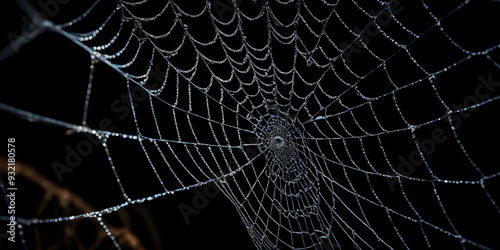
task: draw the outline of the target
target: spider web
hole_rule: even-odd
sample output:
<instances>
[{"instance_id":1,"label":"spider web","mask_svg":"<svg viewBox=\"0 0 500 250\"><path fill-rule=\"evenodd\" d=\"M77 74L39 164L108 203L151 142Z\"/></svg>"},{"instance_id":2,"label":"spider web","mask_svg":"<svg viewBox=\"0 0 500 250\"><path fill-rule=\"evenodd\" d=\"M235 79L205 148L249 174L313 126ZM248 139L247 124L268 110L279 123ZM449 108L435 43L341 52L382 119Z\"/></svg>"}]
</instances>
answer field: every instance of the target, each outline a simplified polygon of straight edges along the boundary
<instances>
[{"instance_id":1,"label":"spider web","mask_svg":"<svg viewBox=\"0 0 500 250\"><path fill-rule=\"evenodd\" d=\"M257 249L416 248L491 248L500 247L494 236L499 234L500 210L498 206L498 122L499 52L500 40L495 34L500 20L495 15L500 7L497 1L452 1L442 5L425 1L233 1L232 5L218 0L201 3L144 0L139 1L96 1L92 3L71 3L57 8L70 13L46 19L35 14L34 4L17 1L33 25L6 46L0 55L4 65L14 58L31 59L32 54L23 54L23 45L36 47L38 34L52 33L75 46L60 48L75 54L85 52L88 59L83 64L91 67L84 75L71 76L62 83L52 83L51 74L64 74L57 68L38 76L43 85L30 87L40 101L28 103L9 99L23 97L21 92L3 91L0 109L30 122L42 123L76 132L74 136L86 134L99 141L102 160L98 169L84 164L77 171L107 171L106 188L114 193L103 208L92 212L52 218L17 218L22 228L88 218L98 221L116 247L120 246L102 218L126 207L172 196L213 182L234 206L254 245ZM63 110L60 104L76 98L68 112L47 115L50 109ZM113 99L129 104L130 110L117 105ZM101 123L108 116L114 120L113 126ZM20 80L23 88L37 84ZM57 172L58 179L70 173ZM63 99L54 102L48 95ZM1 215L1 220L7 222L9 216Z\"/></svg>"}]
</instances>

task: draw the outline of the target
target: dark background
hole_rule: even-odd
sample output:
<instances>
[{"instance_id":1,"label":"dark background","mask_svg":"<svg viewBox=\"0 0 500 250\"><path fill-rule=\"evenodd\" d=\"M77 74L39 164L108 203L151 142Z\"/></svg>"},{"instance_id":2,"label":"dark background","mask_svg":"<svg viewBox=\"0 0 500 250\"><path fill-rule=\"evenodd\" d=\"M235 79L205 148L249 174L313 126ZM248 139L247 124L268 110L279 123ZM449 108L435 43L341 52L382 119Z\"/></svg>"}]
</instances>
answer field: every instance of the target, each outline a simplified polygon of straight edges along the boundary
<instances>
[{"instance_id":1,"label":"dark background","mask_svg":"<svg viewBox=\"0 0 500 250\"><path fill-rule=\"evenodd\" d=\"M81 122L89 71L90 59L87 53L67 39L55 33L45 33L26 45L18 52L0 64L1 82L0 101L6 104L38 114L77 124ZM253 249L252 241L232 204L222 194L210 199L208 205L197 214L190 217L191 221L187 226L179 211L178 204L192 205L194 193L191 189L138 205L133 205L125 209L132 215L134 233L138 234L146 248L160 247L155 244L154 235L147 232L147 227L136 212L138 207L145 208L151 213L163 248L184 249L212 248L219 249ZM32 123L14 116L3 113L0 117L2 125L2 139L16 137L17 159L33 165L46 177L59 183L51 165L55 161L64 162L67 153L66 145L74 147L87 137L80 134L66 135L66 129L44 124ZM123 202L102 147L97 147L73 172L65 174L61 185L80 195L98 210ZM469 147L471 157L492 174L498 171L498 124L496 119L498 112L498 103L494 102L475 111L460 129L462 142ZM487 8L471 5L467 12L456 16L446 27L452 35L469 49L483 49L499 42L492 27L498 27L499 20L493 20L495 4ZM478 83L477 76L493 73L493 79L498 79L498 70L482 57L477 59L472 59L465 64L440 77L440 92L449 104L460 103ZM146 162L141 149L126 146L118 152L113 150L122 142L110 140L110 147L117 167L129 181L123 186L135 188L129 192L133 198L139 198L160 191L151 185L144 167L139 167ZM104 65L97 64L94 84L98 89L91 103L89 120L96 125L100 118L109 117L110 111L105 109L125 91L123 78ZM484 205L490 206L485 199L475 202L474 196L481 191L465 186L452 186L443 190L443 195L452 197L449 202L461 207L466 212L457 214L454 221L462 221L465 228L468 220L499 221L495 211L479 209ZM446 40L439 31L429 31L434 33L420 40L412 49L417 60L432 71L456 61L457 52L453 50L448 51L438 44ZM430 119L425 115L436 111L442 114L444 110L433 110L437 105L431 89L412 89L407 92L403 91L399 100L410 120L417 121ZM462 154L449 139L449 144L438 145L439 153L433 156L431 165L436 167L436 171L450 178L456 173L460 178L466 179L457 167L465 161ZM1 24L1 48L9 44L8 32L21 33L24 15L14 3L4 3L0 12ZM18 190L19 205L16 212L29 218L34 212L33 197L42 195L29 190ZM432 20L427 16L411 20L412 15L419 17L425 11L411 7L420 5L414 1L407 3L405 16L415 29L422 31ZM391 76L406 84L413 78L419 76L404 66L403 60L393 59L397 63L390 64ZM498 234L498 227L490 230L480 230L482 235L474 235L474 228L469 228L464 236L485 238L480 243L491 241L491 247L500 245L493 237ZM386 142L388 149L397 152L398 148L411 147L411 143L401 144L409 138L394 138L388 135ZM416 193L422 190L422 195L413 197L424 205L429 186L421 187L417 185L407 187ZM438 17L458 5L450 3L442 6L429 5ZM110 117L118 127L117 132L126 132L132 128L130 121L121 121L116 117ZM47 234L46 238L55 240L59 237L57 228L43 225L39 228ZM489 189L498 202L498 180L489 184ZM79 8L67 6L68 12L61 11L54 19L65 20L64 14ZM431 127L417 131L417 137L427 138ZM32 249L31 230L26 229L27 246ZM448 125L440 123L435 126L445 128L447 135L452 136ZM118 221L115 216L104 217L112 223ZM385 189L381 189L390 198L394 195ZM498 61L498 52L492 52L492 57ZM404 222L397 222L403 232ZM388 123L398 121L385 117ZM420 238L416 238L420 245L424 241ZM47 218L58 216L47 214ZM362 61L361 57L353 60Z\"/></svg>"},{"instance_id":2,"label":"dark background","mask_svg":"<svg viewBox=\"0 0 500 250\"><path fill-rule=\"evenodd\" d=\"M81 125L90 61L88 54L67 39L57 34L48 32L41 35L3 62L1 66L2 78L0 96L1 102L35 113ZM186 190L142 204L129 206L125 209L131 216L133 232L139 236L146 249L197 249L201 248L224 249L253 249L253 245L244 226L232 204L220 193L215 197L209 198L207 205L189 218L191 223L186 224L178 207L182 203L194 208L193 199L195 193L191 190ZM59 182L51 164L55 161L65 163L68 146L75 148L81 140L89 141L83 134L66 135L66 129L44 124L33 123L2 112L1 116L2 140L6 142L8 138L15 138L17 150L16 159L32 165L43 175L80 196L97 209L101 209L123 203L123 198L120 194L106 158L102 146L95 146L90 155L83 158L82 162L70 173L63 174L63 182ZM96 125L101 118L109 116L111 110L105 110L116 99L121 100L120 94L126 94L123 77L99 63L96 67L96 94L91 102L89 121ZM129 167L125 168L120 167L123 175L130 175L125 186L130 185L131 198L141 198L162 190L151 188L151 177L142 179L140 171L144 171L144 156L139 148L122 152L113 152L115 157L119 158L130 153L134 156L125 160ZM1 8L1 48L7 46L9 40L6 34L13 33L19 35L22 29L24 15L16 5L10 1ZM17 205L16 212L20 217L31 218L42 196L38 188L25 182L18 182ZM42 249L63 237L59 229L52 224L39 226L44 238ZM54 17L63 20L76 16L71 11L77 9L74 5L61 6L61 11ZM18 243L14 246L5 239L1 239L1 249L14 249L21 248L19 234L16 238ZM28 249L34 249L32 228L26 228L25 235ZM92 242L92 227L81 223L89 231L82 233L84 242ZM104 217L115 225L121 225L116 215ZM58 217L50 207L42 218ZM100 99L99 90L108 93L114 91L109 97ZM152 215L152 225L146 227L145 216ZM120 126L121 121L116 114L112 119L113 124ZM108 249L110 242L105 242L100 249ZM126 131L129 127L125 128L121 127L116 131ZM100 105L107 107L100 112ZM122 126L131 126L123 121ZM141 193L141 189L147 190L148 193ZM110 146L116 146L111 139ZM124 164L117 159L117 165ZM67 17L64 10L70 11ZM198 189L203 192L203 187Z\"/></svg>"}]
</instances>

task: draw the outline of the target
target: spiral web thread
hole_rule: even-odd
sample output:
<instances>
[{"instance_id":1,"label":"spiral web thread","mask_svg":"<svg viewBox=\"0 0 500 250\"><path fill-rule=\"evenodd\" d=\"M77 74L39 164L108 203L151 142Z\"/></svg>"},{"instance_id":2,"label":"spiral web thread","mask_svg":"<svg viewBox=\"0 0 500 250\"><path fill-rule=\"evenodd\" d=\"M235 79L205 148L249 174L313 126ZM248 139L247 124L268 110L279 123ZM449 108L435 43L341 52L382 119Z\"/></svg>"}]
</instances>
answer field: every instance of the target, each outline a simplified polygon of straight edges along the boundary
<instances>
[{"instance_id":1,"label":"spiral web thread","mask_svg":"<svg viewBox=\"0 0 500 250\"><path fill-rule=\"evenodd\" d=\"M120 247L100 217L127 206L214 182L234 205L257 248L333 249L337 247L378 248L438 247L441 241L453 246L486 248L493 247L469 234L473 231L489 231L480 222L472 229L460 223L464 215L457 216L454 199L469 201L466 196L458 199L455 190L469 190L480 199L480 205L472 205L477 214L484 209L492 212L497 232L500 212L492 187L498 183L498 162L477 162L469 150L486 145L466 144L461 139L467 131L456 126L452 118L462 113L486 109L492 117L491 107L497 107L500 96L492 94L468 106L456 107L452 90L457 88L470 89L478 84L462 83L449 84L452 78L464 74L475 77L481 73L470 65L480 65L494 76L483 75L482 80L498 80L500 39L463 45L451 30L454 16L477 7L475 1L452 3L434 13L432 6L423 1L400 2L368 1L263 1L235 3L222 19L216 1L201 4L143 0L139 1L120 1L113 6L96 1L80 16L62 25L40 20L38 29L59 33L88 52L91 58L89 82L80 125L43 116L0 103L0 109L31 121L46 123L93 135L100 139L123 197L123 202L103 210L67 217L48 219L20 219L19 224L28 225L74 220L82 217L96 218L117 247ZM146 105L132 106L131 133L98 130L89 125L92 119L93 84L96 64L104 64L124 77L118 80L130 94L137 85L147 93ZM129 195L129 183L122 181L121 169L127 167L114 163L119 151L108 144L115 141L126 141L139 145L149 165L139 167L144 171L152 171L158 188L153 194L136 198ZM456 151L438 150L430 155L424 142L433 127L442 127L450 137L446 145ZM398 156L414 152L420 158L418 171L402 171ZM448 162L436 156L461 158L459 168L466 170L455 175L441 170ZM439 56L440 45L452 49L452 56ZM433 52L426 45L428 39L437 45ZM153 72L159 68L166 74L159 76ZM420 102L407 103L415 95ZM500 7L492 0L493 7Z\"/></svg>"}]
</instances>

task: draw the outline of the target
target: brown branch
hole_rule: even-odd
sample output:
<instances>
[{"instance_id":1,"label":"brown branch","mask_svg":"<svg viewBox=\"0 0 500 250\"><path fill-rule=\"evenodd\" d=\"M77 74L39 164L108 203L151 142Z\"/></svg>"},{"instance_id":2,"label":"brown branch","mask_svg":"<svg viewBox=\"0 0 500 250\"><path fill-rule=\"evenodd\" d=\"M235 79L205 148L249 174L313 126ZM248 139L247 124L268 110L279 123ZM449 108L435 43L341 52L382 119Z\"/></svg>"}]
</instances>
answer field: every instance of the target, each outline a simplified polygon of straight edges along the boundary
<instances>
[{"instance_id":1,"label":"brown branch","mask_svg":"<svg viewBox=\"0 0 500 250\"><path fill-rule=\"evenodd\" d=\"M93 212L96 211L91 205L78 195L73 193L68 189L43 176L31 165L17 161L16 164L16 179L23 178L35 184L45 192L41 202L38 205L35 217L40 216L47 208L50 202L54 201L57 209L63 211L63 215L66 216ZM52 248L57 249L65 246L70 247L72 243L76 244L80 250L86 248L82 242L76 230L76 224L82 219L76 219L71 221L60 224L60 231L62 231L63 237L60 237L53 245L47 248ZM115 238L119 245L129 249L135 249L140 250L145 249L138 237L126 227L121 227L107 226ZM98 232L95 239L90 248L95 250L108 237L95 218L92 221ZM0 176L7 175L8 167L7 158L0 156ZM39 231L35 229L34 236L37 249L41 248L41 240ZM123 225L131 225L127 222L124 222Z\"/></svg>"}]
</instances>

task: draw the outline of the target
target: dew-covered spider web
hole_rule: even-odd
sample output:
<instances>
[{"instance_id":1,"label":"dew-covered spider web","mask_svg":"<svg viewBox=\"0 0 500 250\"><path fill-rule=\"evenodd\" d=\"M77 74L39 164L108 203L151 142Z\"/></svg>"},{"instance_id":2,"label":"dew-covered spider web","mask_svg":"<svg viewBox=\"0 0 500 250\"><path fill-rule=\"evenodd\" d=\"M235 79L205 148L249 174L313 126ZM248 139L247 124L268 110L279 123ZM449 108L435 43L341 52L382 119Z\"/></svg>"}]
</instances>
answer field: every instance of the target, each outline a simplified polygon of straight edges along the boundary
<instances>
[{"instance_id":1,"label":"dew-covered spider web","mask_svg":"<svg viewBox=\"0 0 500 250\"><path fill-rule=\"evenodd\" d=\"M19 1L1 11L20 15L3 24L1 59L2 90L0 105L2 123L11 123L15 126L38 133L66 134L60 144L37 140L17 142L20 155L25 144L50 145L52 161L37 168L48 170L53 181L81 183L72 191L82 193L97 209L69 215L16 213L18 243L29 249L43 237L29 232L33 228L84 220L96 222L114 247L122 246L106 217L134 205L155 202L214 184L234 207L238 216L221 216L218 220L237 220L257 249L402 249L406 248L491 249L500 248L500 180L498 114L500 94L500 3L496 1L362 1L354 0L316 1L159 1L148 0L132 1ZM163 217L193 217L193 204L183 213L164 212ZM77 144L83 137L95 143L90 157L89 144ZM0 220L7 224L10 216L3 207ZM165 248L175 238L161 234ZM11 131L2 131L2 140L13 136ZM177 208L178 203L164 202L161 206ZM2 177L4 194L9 183ZM87 164L91 156L97 159L96 164ZM232 241L223 235L217 241ZM217 230L217 225L206 225L211 230ZM24 161L37 162L28 155ZM15 244L3 239L1 244Z\"/></svg>"}]
</instances>

